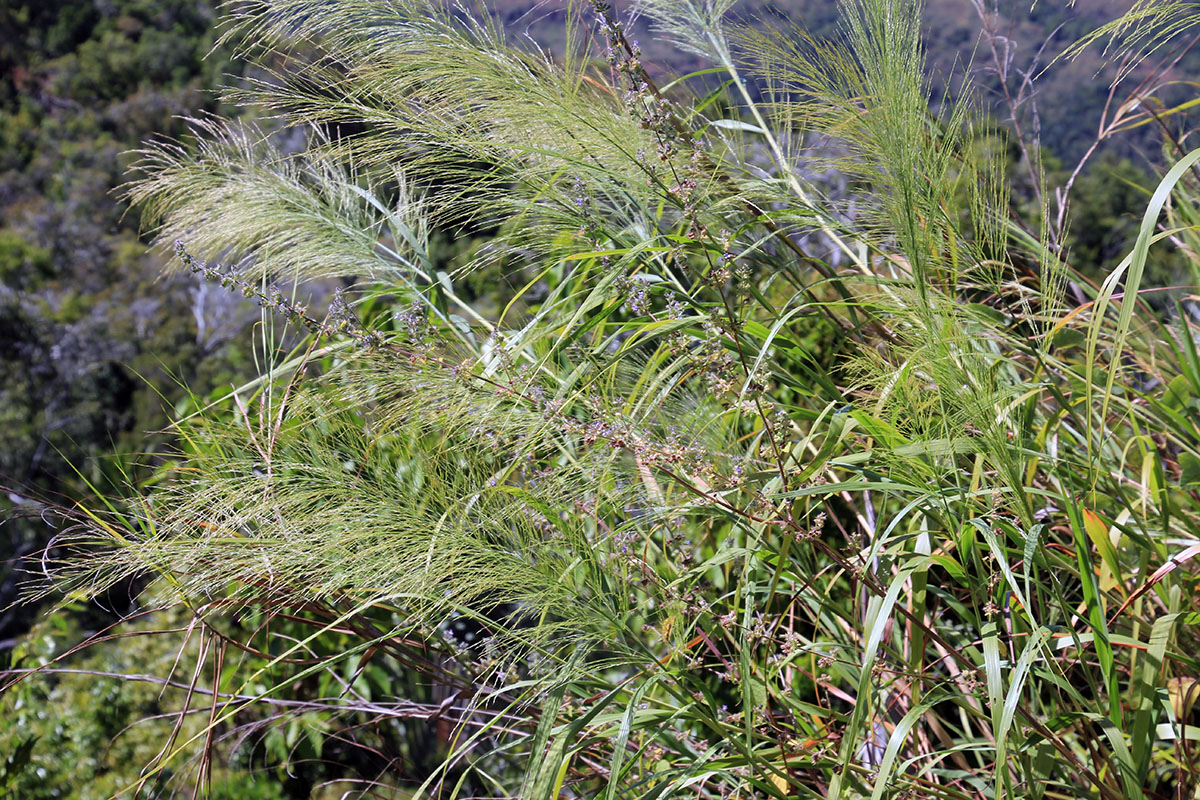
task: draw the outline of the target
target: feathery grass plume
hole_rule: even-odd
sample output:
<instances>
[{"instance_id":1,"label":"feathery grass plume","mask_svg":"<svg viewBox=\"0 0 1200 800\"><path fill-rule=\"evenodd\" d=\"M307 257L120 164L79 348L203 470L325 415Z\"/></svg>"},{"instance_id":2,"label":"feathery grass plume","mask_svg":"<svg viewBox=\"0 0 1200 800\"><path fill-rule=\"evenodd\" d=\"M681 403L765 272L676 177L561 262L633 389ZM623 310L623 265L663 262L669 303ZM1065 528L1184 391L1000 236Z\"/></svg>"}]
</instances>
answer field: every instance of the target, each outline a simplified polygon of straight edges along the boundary
<instances>
[{"instance_id":1,"label":"feathery grass plume","mask_svg":"<svg viewBox=\"0 0 1200 800\"><path fill-rule=\"evenodd\" d=\"M939 328L928 331L922 328L899 332L898 340L883 354L868 350L847 365L849 373L856 376L855 385L873 417L887 425L879 431L880 458L891 465L887 473L910 485L953 486L960 471L960 459L965 454L997 459L992 466L1009 479L1008 489L1018 491L1022 481L1013 471L1023 444L1009 439L1014 426L1004 410L1011 412L1011 402L1029 387L1027 374L1005 357L1005 333L979 311L938 298L942 305L936 312ZM912 290L898 290L899 299L912 303L922 302ZM915 456L915 461L902 457L906 452Z\"/></svg>"},{"instance_id":2,"label":"feathery grass plume","mask_svg":"<svg viewBox=\"0 0 1200 800\"><path fill-rule=\"evenodd\" d=\"M930 113L920 36L920 3L884 1L843 4L845 37L838 42L816 42L801 31L761 32L746 26L736 38L750 65L760 68L775 99L770 106L776 125L837 137L844 152L833 162L840 171L859 177L867 187L855 200L875 213L859 216L859 233L903 283L883 280L874 296L860 295L886 319L895 336L886 357L867 351L852 362L861 386L873 387L875 412L901 437L892 440L880 430L879 453L900 479L918 486L931 479L942 485L956 473L962 453L976 453L992 459L1011 488L1021 480L1003 409L1024 389L1023 376L1011 372L1004 350L1008 334L954 300L954 293L1007 293L1031 311L1025 292L1003 275L1007 227L1007 195L995 158L970 159L967 137L971 121L969 96L936 117ZM902 453L919 453L904 469ZM1029 520L1030 508L1019 503L1023 517Z\"/></svg>"},{"instance_id":3,"label":"feathery grass plume","mask_svg":"<svg viewBox=\"0 0 1200 800\"><path fill-rule=\"evenodd\" d=\"M729 62L729 50L722 31L722 21L725 14L737 4L732 0L642 0L637 9L652 19L654 31L662 34L680 48L719 64Z\"/></svg>"},{"instance_id":4,"label":"feathery grass plume","mask_svg":"<svg viewBox=\"0 0 1200 800\"><path fill-rule=\"evenodd\" d=\"M844 35L839 41L818 42L801 30L764 30L743 25L735 38L748 66L762 75L772 101L768 107L776 128L831 137L841 146L841 153L832 150L827 166L864 181L869 188L854 199L860 204L858 234L873 233L867 245L904 254L896 265L911 276L920 291L933 282L946 290L957 286L960 276L995 286L997 260L1008 239L1005 180L996 158L969 159L966 135L973 120L969 93L959 102L948 101L939 115L932 114L920 35L921 3L903 0L842 3ZM974 236L964 236L963 224L969 220Z\"/></svg>"},{"instance_id":5,"label":"feathery grass plume","mask_svg":"<svg viewBox=\"0 0 1200 800\"><path fill-rule=\"evenodd\" d=\"M1075 57L1100 42L1104 42L1103 51L1108 60L1118 62L1119 68L1112 83L1118 83L1126 79L1139 65L1164 48L1178 43L1180 36L1191 31L1200 19L1195 3L1175 0L1135 0L1124 14L1100 26L1069 46L1055 60Z\"/></svg>"},{"instance_id":6,"label":"feathery grass plume","mask_svg":"<svg viewBox=\"0 0 1200 800\"><path fill-rule=\"evenodd\" d=\"M449 611L503 598L547 619L530 633L568 632L583 639L610 595L573 583L589 571L586 561L577 572L566 567L576 555L593 557L602 542L586 540L584 531L559 516L576 504L604 503L612 470L594 452L579 456L578 472L528 476L515 474L510 447L546 447L543 421L515 410L487 413L488 394L466 391L450 378L435 386L430 375L412 397L391 396L380 426L318 392L294 391L276 430L259 430L247 438L248 418L211 421L186 432L190 447L179 479L152 499L153 534L113 552L114 565L128 573L169 564L172 591L193 598L224 585L238 593L279 597L296 604L346 598L405 599L417 617L436 625ZM560 537L574 546L547 546Z\"/></svg>"},{"instance_id":7,"label":"feathery grass plume","mask_svg":"<svg viewBox=\"0 0 1200 800\"><path fill-rule=\"evenodd\" d=\"M531 246L540 216L549 215L549 231L558 232L565 218L579 216L572 187L581 179L596 197L611 201L609 221L617 231L645 221L636 217L621 221L618 216L627 208L637 214L663 186L653 179L645 153L652 159L657 143L623 108L620 92L590 77L584 53L561 63L544 54L515 48L496 29L443 4L419 2L359 3L280 2L239 6L230 34L266 44L297 35L312 38L318 54L305 70L277 74L235 97L277 110L289 123L359 128L331 139L327 149L362 169L404 163L406 172L430 197L437 221L475 220L485 226L527 213L531 223L522 230Z\"/></svg>"},{"instance_id":8,"label":"feathery grass plume","mask_svg":"<svg viewBox=\"0 0 1200 800\"><path fill-rule=\"evenodd\" d=\"M195 256L234 262L236 270L248 276L282 279L304 279L355 276L396 280L395 273L402 269L407 249L388 259L379 244L385 217L370 202L347 167L317 153L285 155L277 150L262 131L209 118L190 120L196 144L192 149L178 142L158 141L142 149L134 170L143 177L126 185L126 199L141 207L160 242L187 241ZM400 196L388 217L407 217L408 225L421 237L420 224L407 198Z\"/></svg>"}]
</instances>

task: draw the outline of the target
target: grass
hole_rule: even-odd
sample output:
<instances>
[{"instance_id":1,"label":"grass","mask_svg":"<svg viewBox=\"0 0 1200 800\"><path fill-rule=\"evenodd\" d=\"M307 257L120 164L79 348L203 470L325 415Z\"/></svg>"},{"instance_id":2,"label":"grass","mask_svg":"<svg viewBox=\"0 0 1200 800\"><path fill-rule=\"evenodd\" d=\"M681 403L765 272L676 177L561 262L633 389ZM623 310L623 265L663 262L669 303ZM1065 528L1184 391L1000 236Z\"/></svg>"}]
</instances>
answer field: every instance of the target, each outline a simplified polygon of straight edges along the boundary
<instances>
[{"instance_id":1,"label":"grass","mask_svg":"<svg viewBox=\"0 0 1200 800\"><path fill-rule=\"evenodd\" d=\"M508 39L483 18L425 3L283 0L233 8L226 36L251 42L267 76L240 95L313 132L303 153L273 151L268 135L198 120L198 145L150 144L129 191L189 267L263 300L276 323L306 326L312 344L227 400L179 422L181 455L134 512L92 511L83 537L110 547L59 567L66 587L94 592L136 574L158 576L150 592L191 609L197 625L258 655L215 669L230 699L214 704L208 727L168 748L150 776L255 713L247 695L266 706L320 675L341 676L324 730L390 754L369 776L417 797L1141 798L1198 796L1190 690L1200 679L1196 657L1200 371L1190 306L1156 314L1137 298L1146 264L1169 238L1186 245L1199 151L1179 156L1153 195L1130 255L1098 288L1050 241L1049 210L1023 221L969 102L930 112L914 1L846 0L844 39L817 43L794 31L762 35L727 18L725 4L647 1L646 14L730 81L718 105L682 80L659 90L606 4L582 10L567 53L557 58ZM476 312L430 250L430 229L494 232L468 269L501 266L528 277L494 319ZM365 281L325 318L295 304L270 282L351 274ZM1107 31L1143 55L1184 30L1179 11L1138 11ZM233 624L249 608L303 627L285 639ZM391 689L362 691L367 666L395 677Z\"/></svg>"}]
</instances>

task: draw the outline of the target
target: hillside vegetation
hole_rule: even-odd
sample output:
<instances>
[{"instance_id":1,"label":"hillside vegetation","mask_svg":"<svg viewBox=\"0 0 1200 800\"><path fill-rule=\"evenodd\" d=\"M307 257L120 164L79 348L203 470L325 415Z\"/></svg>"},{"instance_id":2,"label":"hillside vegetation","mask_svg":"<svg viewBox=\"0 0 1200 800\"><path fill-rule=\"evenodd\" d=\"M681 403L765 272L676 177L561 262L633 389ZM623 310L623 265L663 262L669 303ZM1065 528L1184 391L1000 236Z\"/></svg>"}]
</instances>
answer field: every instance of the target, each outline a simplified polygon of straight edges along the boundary
<instances>
[{"instance_id":1,"label":"hillside vegetation","mask_svg":"<svg viewBox=\"0 0 1200 800\"><path fill-rule=\"evenodd\" d=\"M139 233L139 221L115 195L131 162L129 151L151 134L177 135L186 129L178 116L219 108L211 91L233 67L218 53L204 60L213 42L216 17L209 3L129 0L102 3L35 0L0 5L0 489L0 511L7 519L0 531L0 641L9 644L30 625L30 608L13 609L21 566L28 567L53 533L46 508L89 494L88 484L110 494L124 485L123 471L134 469L130 455L160 448L148 435L166 425L169 409L185 395L173 382L184 381L199 395L253 363L242 343L250 306L187 281L162 279L162 253L152 254Z\"/></svg>"}]
</instances>

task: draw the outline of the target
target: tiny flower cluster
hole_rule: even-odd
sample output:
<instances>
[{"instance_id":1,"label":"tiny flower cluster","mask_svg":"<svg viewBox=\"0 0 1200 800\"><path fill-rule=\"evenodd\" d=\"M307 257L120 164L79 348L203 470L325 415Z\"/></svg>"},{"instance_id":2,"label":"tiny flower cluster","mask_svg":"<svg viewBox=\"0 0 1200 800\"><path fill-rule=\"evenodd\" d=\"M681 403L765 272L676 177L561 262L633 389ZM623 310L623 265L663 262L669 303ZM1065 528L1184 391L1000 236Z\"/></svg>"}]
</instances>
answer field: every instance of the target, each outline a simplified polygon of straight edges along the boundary
<instances>
[{"instance_id":1,"label":"tiny flower cluster","mask_svg":"<svg viewBox=\"0 0 1200 800\"><path fill-rule=\"evenodd\" d=\"M616 290L620 296L624 298L626 308L634 315L642 316L650 314L650 300L646 282L630 275L624 275L615 282Z\"/></svg>"},{"instance_id":2,"label":"tiny flower cluster","mask_svg":"<svg viewBox=\"0 0 1200 800\"><path fill-rule=\"evenodd\" d=\"M378 332L365 330L346 302L341 288L335 290L326 321L322 322L309 315L306 306L287 299L279 288L272 285L263 290L244 279L233 269L224 269L196 258L188 252L183 241L176 241L174 249L176 254L190 271L229 289L240 291L245 298L255 298L260 306L269 308L289 321L301 325L314 334L328 336L342 333L352 338L361 348L374 349L383 343L382 337Z\"/></svg>"}]
</instances>

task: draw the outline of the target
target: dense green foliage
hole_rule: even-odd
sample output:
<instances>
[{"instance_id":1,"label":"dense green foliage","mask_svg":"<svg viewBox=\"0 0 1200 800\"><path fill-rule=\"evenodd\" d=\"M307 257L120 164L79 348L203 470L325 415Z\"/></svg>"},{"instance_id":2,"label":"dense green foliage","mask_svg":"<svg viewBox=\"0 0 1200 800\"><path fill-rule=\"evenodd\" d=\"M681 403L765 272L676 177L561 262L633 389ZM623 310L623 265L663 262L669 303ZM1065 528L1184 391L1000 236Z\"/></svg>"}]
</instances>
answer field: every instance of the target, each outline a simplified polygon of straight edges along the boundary
<instances>
[{"instance_id":1,"label":"dense green foliage","mask_svg":"<svg viewBox=\"0 0 1200 800\"><path fill-rule=\"evenodd\" d=\"M251 348L244 341L245 329L258 315L251 304L188 280L162 278L161 258L139 234L140 222L113 193L128 178L129 151L150 135L185 131L177 116L220 107L211 91L238 69L217 52L205 59L216 37L212 3L123 0L114 3L18 2L0 4L0 521L0 656L6 666L25 667L57 654L127 610L134 595L127 587L45 623L20 647L16 639L37 619L36 605L16 605L20 584L54 534L67 524L56 508L92 494L124 492L131 476L156 463L150 455L161 450L172 407L189 397L177 380L201 395L252 368ZM176 697L157 698L157 687L80 675L28 683L5 700L0 749L11 760L0 778L0 794L22 798L107 797L129 783L171 730L172 720L131 724L176 704ZM110 673L169 669L178 642L118 639L72 661L71 667ZM255 797L242 784L229 797ZM263 797L278 796L278 782Z\"/></svg>"},{"instance_id":2,"label":"dense green foliage","mask_svg":"<svg viewBox=\"0 0 1200 800\"><path fill-rule=\"evenodd\" d=\"M657 83L607 3L590 4L554 56L460 8L410 0L265 0L232 6L225 42L258 66L228 97L276 116L284 134L203 116L184 144L161 138L141 148L127 192L184 272L266 307L258 350L271 356L265 372L218 402L191 405L174 426L178 451L127 504L85 504L52 564L60 589L79 599L150 581L142 602L168 610L127 627L138 636L70 673L13 684L0 782L25 796L303 795L321 781L365 796L576 798L1184 797L1200 789L1192 756L1200 512L1200 359L1189 297L1138 293L1154 280L1197 280L1197 152L1167 129L1169 167L1150 196L1131 166L1108 155L1091 175L1060 170L1030 140L981 120L970 92L934 110L915 0L844 0L836 40L736 23L717 0L647 0L649 27L712 72ZM1187 41L1192 9L1150 2L1098 33L1114 56L1145 63ZM1129 127L1148 121L1175 88L1166 72L1145 84L1135 70L1117 88ZM36 287L58 268L46 244L10 237L2 272ZM357 280L320 313L296 298L298 280ZM19 651L19 668L44 661L71 630L60 617ZM41 709L86 694L105 698L98 713L66 725ZM28 736L83 757L72 775ZM137 734L117 734L129 718L159 714Z\"/></svg>"},{"instance_id":3,"label":"dense green foliage","mask_svg":"<svg viewBox=\"0 0 1200 800\"><path fill-rule=\"evenodd\" d=\"M96 647L71 663L72 672L61 675L54 681L30 681L20 685L9 700L5 750L10 756L20 751L19 742L29 742L28 761L15 763L0 776L0 786L8 796L33 799L71 797L104 799L119 793L135 780L140 767L153 761L173 729L177 709L188 704L186 683L165 687L160 683L170 672L180 644L174 637L137 635L150 629L145 623L127 626L131 637L118 640L120 647ZM231 777L224 763L214 769L216 791L211 796L223 800L275 800L284 796L285 779L268 773L255 778L243 770ZM58 615L21 648L32 664L60 656L59 649L80 639L80 633L67 615ZM204 718L194 715L183 726L185 736L203 726ZM197 648L194 643L184 648L182 656L195 658ZM169 615L156 619L157 624L172 621Z\"/></svg>"},{"instance_id":4,"label":"dense green foliage","mask_svg":"<svg viewBox=\"0 0 1200 800\"><path fill-rule=\"evenodd\" d=\"M53 531L40 515L45 503L64 503L88 493L87 482L107 493L120 489L129 454L157 448L146 436L168 422L163 410L184 395L172 381L184 380L200 395L231 375L231 365L252 363L240 350L250 308L181 280L160 280L161 260L139 237L139 222L112 194L127 178L128 152L149 135L183 132L178 115L219 108L210 91L231 65L218 54L203 60L213 43L215 18L208 3L135 0L107 3L11 2L0 7L0 487L0 513L12 513L0 540L0 640L7 640L27 628L30 609L12 610L17 578L12 557L35 554Z\"/></svg>"}]
</instances>

